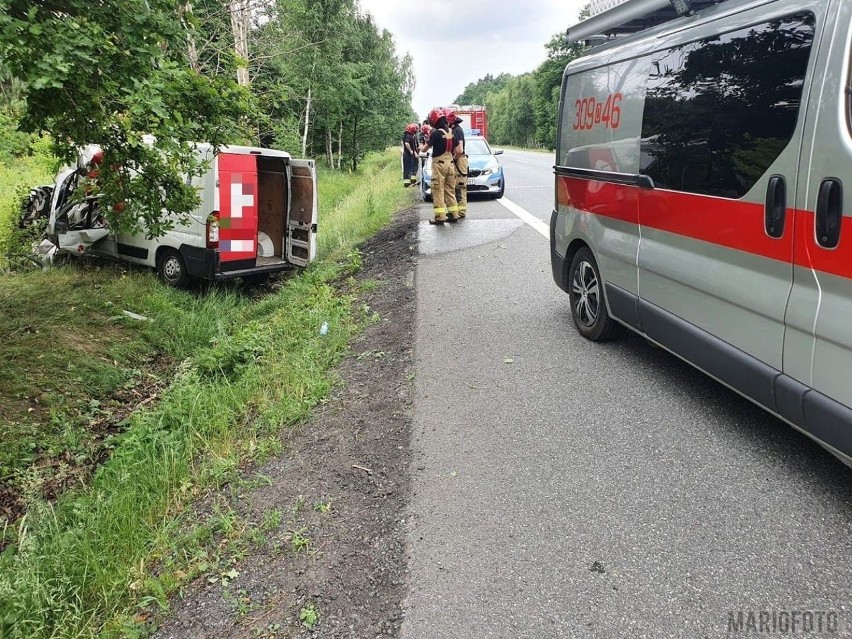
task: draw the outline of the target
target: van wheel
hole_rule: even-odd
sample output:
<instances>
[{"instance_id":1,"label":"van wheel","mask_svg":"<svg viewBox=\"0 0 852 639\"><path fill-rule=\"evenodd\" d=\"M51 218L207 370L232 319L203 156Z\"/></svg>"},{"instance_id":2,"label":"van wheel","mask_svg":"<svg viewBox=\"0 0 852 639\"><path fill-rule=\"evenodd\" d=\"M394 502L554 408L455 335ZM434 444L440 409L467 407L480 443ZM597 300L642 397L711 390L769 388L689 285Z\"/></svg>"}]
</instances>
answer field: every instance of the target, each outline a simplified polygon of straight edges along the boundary
<instances>
[{"instance_id":1,"label":"van wheel","mask_svg":"<svg viewBox=\"0 0 852 639\"><path fill-rule=\"evenodd\" d=\"M573 319L580 334L591 341L605 341L613 337L618 325L608 314L604 294L603 284L598 267L592 253L588 248L584 247L577 251L571 263L569 271L569 297Z\"/></svg>"},{"instance_id":2,"label":"van wheel","mask_svg":"<svg viewBox=\"0 0 852 639\"><path fill-rule=\"evenodd\" d=\"M191 284L191 279L187 272L185 262L181 254L176 250L172 248L165 248L160 251L157 261L157 272L161 280L168 285L177 288L186 288Z\"/></svg>"}]
</instances>

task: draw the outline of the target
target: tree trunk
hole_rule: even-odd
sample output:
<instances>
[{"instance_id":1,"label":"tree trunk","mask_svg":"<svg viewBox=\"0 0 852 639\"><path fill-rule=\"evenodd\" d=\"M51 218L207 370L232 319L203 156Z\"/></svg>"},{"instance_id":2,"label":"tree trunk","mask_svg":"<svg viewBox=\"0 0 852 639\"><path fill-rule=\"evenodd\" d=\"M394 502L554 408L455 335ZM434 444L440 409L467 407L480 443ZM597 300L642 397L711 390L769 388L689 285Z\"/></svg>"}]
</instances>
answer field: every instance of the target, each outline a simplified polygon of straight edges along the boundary
<instances>
[{"instance_id":1,"label":"tree trunk","mask_svg":"<svg viewBox=\"0 0 852 639\"><path fill-rule=\"evenodd\" d=\"M186 30L187 44L187 52L189 65L192 70L200 73L200 67L194 32L194 30L188 18L192 16L192 6L191 2L186 2L181 8L181 20Z\"/></svg>"},{"instance_id":2,"label":"tree trunk","mask_svg":"<svg viewBox=\"0 0 852 639\"><path fill-rule=\"evenodd\" d=\"M357 128L358 120L356 116L353 121L352 132L352 168L353 172L357 170Z\"/></svg>"},{"instance_id":3,"label":"tree trunk","mask_svg":"<svg viewBox=\"0 0 852 639\"><path fill-rule=\"evenodd\" d=\"M237 81L240 86L249 86L250 82L249 77L248 63L249 59L249 33L251 9L249 4L250 0L231 0L230 6L231 22L234 40L235 52L238 58L237 77Z\"/></svg>"},{"instance_id":4,"label":"tree trunk","mask_svg":"<svg viewBox=\"0 0 852 639\"><path fill-rule=\"evenodd\" d=\"M309 85L306 108L304 129L302 143L302 158L306 157L307 147L307 140L310 123L310 115L312 99L312 89Z\"/></svg>"},{"instance_id":5,"label":"tree trunk","mask_svg":"<svg viewBox=\"0 0 852 639\"><path fill-rule=\"evenodd\" d=\"M342 148L343 126L343 122L341 119L339 131L338 145L337 168L339 170L341 170L342 160Z\"/></svg>"},{"instance_id":6,"label":"tree trunk","mask_svg":"<svg viewBox=\"0 0 852 639\"><path fill-rule=\"evenodd\" d=\"M333 145L332 134L330 128L326 128L326 157L329 168L334 169L334 162Z\"/></svg>"}]
</instances>

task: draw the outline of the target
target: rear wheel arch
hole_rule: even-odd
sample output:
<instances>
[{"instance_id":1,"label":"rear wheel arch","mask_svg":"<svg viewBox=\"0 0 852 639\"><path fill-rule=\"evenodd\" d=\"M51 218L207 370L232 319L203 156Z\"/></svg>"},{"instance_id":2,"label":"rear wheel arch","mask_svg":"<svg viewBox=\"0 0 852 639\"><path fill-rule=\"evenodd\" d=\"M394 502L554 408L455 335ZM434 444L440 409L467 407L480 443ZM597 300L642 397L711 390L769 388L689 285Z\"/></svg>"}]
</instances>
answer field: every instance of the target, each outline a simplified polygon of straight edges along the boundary
<instances>
[{"instance_id":1,"label":"rear wheel arch","mask_svg":"<svg viewBox=\"0 0 852 639\"><path fill-rule=\"evenodd\" d=\"M569 277L571 264L576 254L580 249L585 248L589 250L594 256L594 251L592 251L590 246L584 241L580 239L574 239L568 246L566 251L564 265L565 263L565 273L563 274L565 282L570 282Z\"/></svg>"}]
</instances>

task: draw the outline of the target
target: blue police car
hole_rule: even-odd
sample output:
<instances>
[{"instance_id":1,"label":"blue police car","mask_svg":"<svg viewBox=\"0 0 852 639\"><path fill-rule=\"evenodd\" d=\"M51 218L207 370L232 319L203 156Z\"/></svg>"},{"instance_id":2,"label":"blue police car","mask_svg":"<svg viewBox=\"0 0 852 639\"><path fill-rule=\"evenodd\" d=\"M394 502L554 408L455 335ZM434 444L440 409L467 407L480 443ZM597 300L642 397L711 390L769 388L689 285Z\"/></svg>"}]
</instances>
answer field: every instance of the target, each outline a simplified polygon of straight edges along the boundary
<instances>
[{"instance_id":1,"label":"blue police car","mask_svg":"<svg viewBox=\"0 0 852 639\"><path fill-rule=\"evenodd\" d=\"M505 190L505 179L503 169L496 156L502 154L503 150L493 150L483 136L472 134L476 131L465 131L465 149L469 159L468 187L468 196L481 194L490 196L496 199L503 197ZM423 196L426 201L431 201L432 197L431 188L431 155L424 163L421 185Z\"/></svg>"}]
</instances>

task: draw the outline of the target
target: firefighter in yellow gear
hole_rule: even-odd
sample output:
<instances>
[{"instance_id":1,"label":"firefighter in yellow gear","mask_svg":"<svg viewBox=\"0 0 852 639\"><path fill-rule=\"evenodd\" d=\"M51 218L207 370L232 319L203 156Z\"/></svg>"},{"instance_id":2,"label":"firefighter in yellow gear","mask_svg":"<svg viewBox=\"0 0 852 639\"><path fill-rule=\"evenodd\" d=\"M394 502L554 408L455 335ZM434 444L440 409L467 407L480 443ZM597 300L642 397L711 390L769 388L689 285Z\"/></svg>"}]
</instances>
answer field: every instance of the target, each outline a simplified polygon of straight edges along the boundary
<instances>
[{"instance_id":1,"label":"firefighter in yellow gear","mask_svg":"<svg viewBox=\"0 0 852 639\"><path fill-rule=\"evenodd\" d=\"M421 151L432 150L432 180L431 184L433 203L434 218L429 220L430 224L441 225L448 221L453 222L457 221L458 207L455 196L456 174L453 162L455 146L455 139L443 110L438 107L429 112L429 121L433 128L429 140L421 147Z\"/></svg>"},{"instance_id":2,"label":"firefighter in yellow gear","mask_svg":"<svg viewBox=\"0 0 852 639\"><path fill-rule=\"evenodd\" d=\"M447 109L445 112L454 137L454 162L456 177L456 187L455 192L458 208L457 218L461 219L466 217L468 197L467 196L467 182L469 170L469 166L468 157L465 152L465 141L464 132L461 126L462 120L458 117L453 109Z\"/></svg>"}]
</instances>

